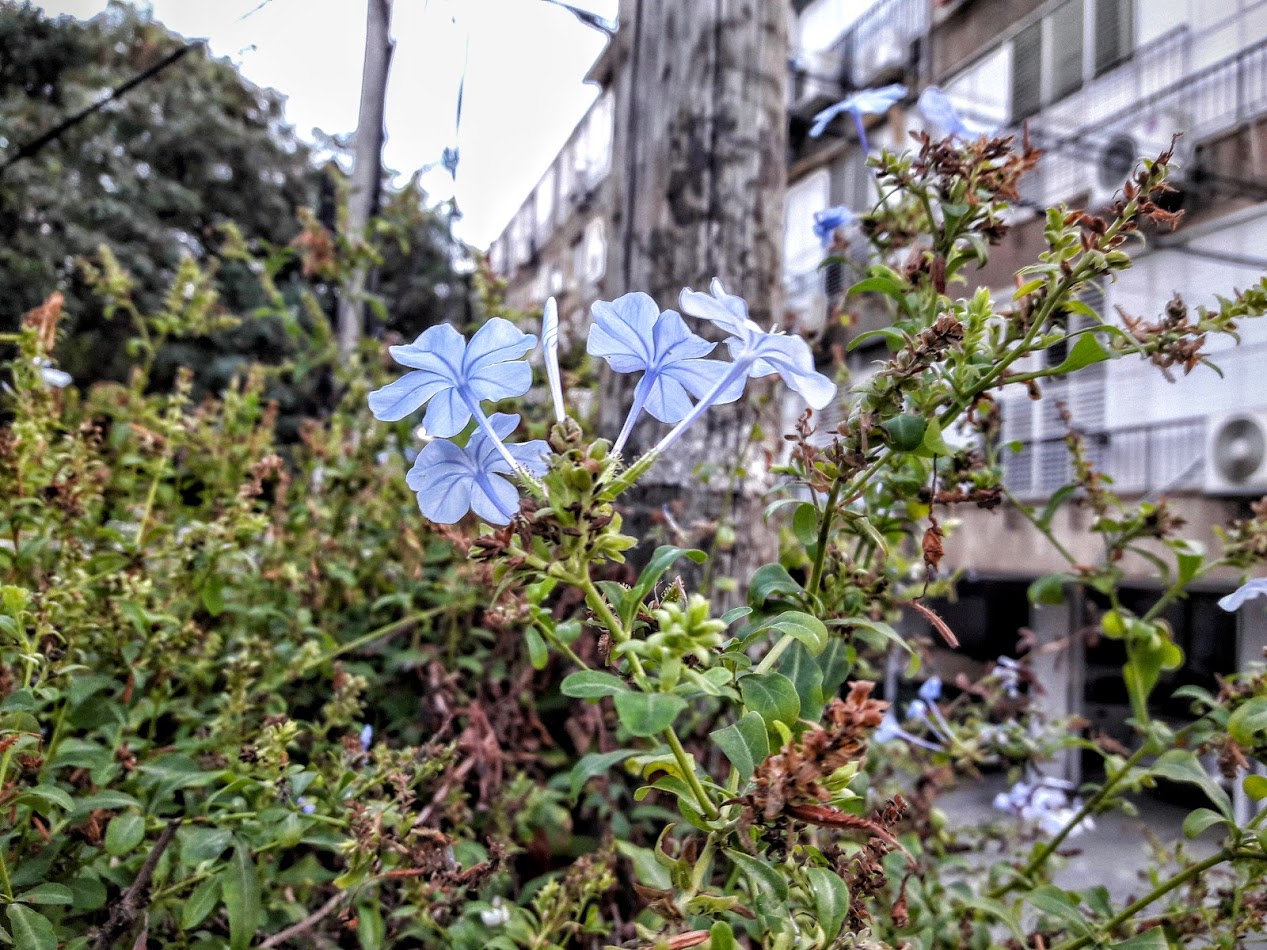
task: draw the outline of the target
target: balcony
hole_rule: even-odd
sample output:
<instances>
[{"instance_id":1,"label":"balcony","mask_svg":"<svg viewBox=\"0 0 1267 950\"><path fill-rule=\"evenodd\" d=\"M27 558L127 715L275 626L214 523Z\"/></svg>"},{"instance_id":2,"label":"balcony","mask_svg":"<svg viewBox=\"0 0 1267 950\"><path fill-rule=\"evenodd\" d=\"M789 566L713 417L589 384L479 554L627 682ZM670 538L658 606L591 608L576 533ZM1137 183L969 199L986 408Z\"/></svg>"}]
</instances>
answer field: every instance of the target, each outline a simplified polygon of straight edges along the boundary
<instances>
[{"instance_id":1,"label":"balcony","mask_svg":"<svg viewBox=\"0 0 1267 950\"><path fill-rule=\"evenodd\" d=\"M1169 146L1173 132L1183 132L1176 159L1181 175L1195 164L1196 147L1267 113L1267 40L1262 40L1222 60L1193 72L1187 69L1193 37L1185 28L1167 34L1122 66L1085 86L1080 92L1045 110L1030 123L1034 143L1048 152L1037 173L1021 191L1025 202L1044 207L1086 192L1091 178L1092 204L1108 201L1133 164L1115 153L1133 149L1136 158L1154 156ZM1088 176L1088 155L1094 158L1096 169Z\"/></svg>"}]
</instances>

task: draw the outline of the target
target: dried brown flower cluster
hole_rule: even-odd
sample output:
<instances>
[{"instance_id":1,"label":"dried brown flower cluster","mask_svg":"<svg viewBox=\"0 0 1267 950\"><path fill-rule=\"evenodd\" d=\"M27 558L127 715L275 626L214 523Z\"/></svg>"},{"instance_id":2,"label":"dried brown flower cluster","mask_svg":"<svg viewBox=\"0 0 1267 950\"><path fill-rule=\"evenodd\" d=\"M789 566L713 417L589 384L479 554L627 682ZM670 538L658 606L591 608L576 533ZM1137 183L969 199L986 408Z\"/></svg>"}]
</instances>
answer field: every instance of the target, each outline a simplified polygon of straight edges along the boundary
<instances>
[{"instance_id":1,"label":"dried brown flower cluster","mask_svg":"<svg viewBox=\"0 0 1267 950\"><path fill-rule=\"evenodd\" d=\"M838 769L865 757L870 733L880 725L889 703L871 698L874 682L859 681L853 683L846 699L835 698L828 706L824 714L823 726L810 729L784 751L765 760L754 774L755 789L744 800L757 818L769 822L788 814L813 823L823 824L829 815L803 809L807 805L813 806L831 799L833 794L822 783ZM821 809L832 816L843 814L833 809Z\"/></svg>"}]
</instances>

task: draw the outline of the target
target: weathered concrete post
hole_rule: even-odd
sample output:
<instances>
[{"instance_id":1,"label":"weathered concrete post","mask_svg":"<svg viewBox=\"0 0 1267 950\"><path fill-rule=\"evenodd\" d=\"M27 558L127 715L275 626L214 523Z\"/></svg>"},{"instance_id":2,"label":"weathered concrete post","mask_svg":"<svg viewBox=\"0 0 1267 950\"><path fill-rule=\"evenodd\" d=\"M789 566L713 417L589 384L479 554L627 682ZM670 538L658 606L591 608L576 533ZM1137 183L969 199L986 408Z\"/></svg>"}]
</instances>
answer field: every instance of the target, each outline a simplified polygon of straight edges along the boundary
<instances>
[{"instance_id":1,"label":"weathered concrete post","mask_svg":"<svg viewBox=\"0 0 1267 950\"><path fill-rule=\"evenodd\" d=\"M719 276L728 291L746 297L754 318L768 327L781 308L781 246L786 185L786 104L789 6L785 0L622 0L620 42L624 47L621 65L615 72L616 119L612 169L617 219L607 267L613 294L639 290L650 293L663 308L675 308L681 287L706 288L711 278ZM689 499L691 508L678 514L682 523L715 518L729 507L737 536L731 557L716 570L737 575L773 556L770 534L761 524L761 500L751 477L738 492L730 482L685 492L697 465L760 467L764 445L745 452L756 416L751 397L745 404L714 411L651 472L637 505L644 516L667 500ZM629 400L630 379L607 379L601 412L605 431L617 431ZM652 421L637 428L630 443L630 457L650 447L665 429ZM765 439L774 446L782 432L767 420Z\"/></svg>"}]
</instances>

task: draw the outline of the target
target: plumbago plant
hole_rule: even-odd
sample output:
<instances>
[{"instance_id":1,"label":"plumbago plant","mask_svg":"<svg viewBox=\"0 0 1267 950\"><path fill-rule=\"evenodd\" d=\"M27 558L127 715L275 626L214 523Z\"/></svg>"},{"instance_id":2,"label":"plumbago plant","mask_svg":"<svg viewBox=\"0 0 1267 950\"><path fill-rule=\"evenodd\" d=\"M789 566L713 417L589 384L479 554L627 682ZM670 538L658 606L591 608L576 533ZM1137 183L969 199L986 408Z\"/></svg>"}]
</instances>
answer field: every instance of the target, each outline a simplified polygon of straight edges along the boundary
<instances>
[{"instance_id":1,"label":"plumbago plant","mask_svg":"<svg viewBox=\"0 0 1267 950\"><path fill-rule=\"evenodd\" d=\"M1066 555L1050 525L1060 504L1087 504L1106 556L1035 584L1037 600L1080 584L1109 598L1100 632L1124 641L1134 737L1130 747L1085 734L1085 724L1043 722L1030 705L1031 677L1025 663L1005 659L951 702L932 678L902 715L872 694L875 663L892 647L916 652L890 625L903 609L924 614L952 647L955 635L920 601L947 586L938 571L947 539L937 509L1004 503L997 392L1022 386L1038 399L1043 382L1109 359L1139 358L1188 371L1205 362L1203 342L1267 311L1267 281L1200 309L1176 300L1157 321L1104 322L1078 298L1081 289L1130 267L1129 242L1176 217L1163 207L1170 153L1143 164L1104 217L1062 208L1045 213L1046 252L1018 275L1012 301L1001 304L984 290L953 294L1006 231L1018 180L1040 157L1025 141L917 135L917 149L872 159L882 202L858 220L876 255L855 293L888 299L894 319L880 334L893 355L847 395L817 369L805 340L757 326L743 301L714 280L709 291L682 290L677 313L638 292L594 304L587 350L617 373L640 373L627 421L613 439L587 433L567 412L557 353L557 308L547 303L541 333L554 422L546 439L514 440L520 416L493 408L530 390L536 337L497 317L467 338L443 325L390 352L409 372L368 397L377 418L396 423L422 410L426 443L407 476L427 520L474 525L470 556L493 566L498 596L512 596L528 651L540 668L565 669L558 692L580 703L567 788L602 820L635 875L633 921L604 918L596 905L549 925L542 898L484 900L476 932L486 947L612 944L661 948L987 947L1236 946L1267 919L1267 835L1259 816L1238 824L1227 791L1197 760L1213 751L1230 780L1267 756L1267 674L1258 668L1227 679L1218 695L1187 688L1194 718L1180 727L1150 717L1148 702L1163 673L1185 661L1160 613L1196 581L1218 570L1247 570L1267 561L1267 501L1226 530L1217 555L1184 538L1166 502L1126 502L1090 464L1075 431L1068 437L1077 477L1041 513L1010 501ZM660 546L635 578L618 567L638 540L622 533L621 504L640 479L710 407L740 398L748 378L775 376L813 409L846 399L848 418L833 432L814 432L809 411L795 433L772 514L792 514L783 557L747 578L748 604L717 617L708 599L672 575L679 559L704 560L703 552ZM1141 872L1139 897L1119 906L1102 886L1070 891L1051 883L1067 839L1160 780L1191 784L1209 800L1184 823L1189 836L1205 835L1199 859L1181 846ZM985 766L1010 768L1020 781L995 804L1018 824L989 834L1004 846L996 859L963 860L982 833L947 826L936 793ZM1126 554L1143 554L1156 569L1162 592L1145 614L1130 614L1117 597ZM1067 747L1102 756L1105 779L1074 790L1042 777L1043 759ZM656 446L636 459L623 455L630 429L644 412L670 427ZM1056 346L1068 356L1050 368L1022 371L1025 358ZM1243 778L1251 799L1267 795L1267 779ZM630 829L650 819L659 834L642 843ZM698 330L723 334L727 359Z\"/></svg>"}]
</instances>

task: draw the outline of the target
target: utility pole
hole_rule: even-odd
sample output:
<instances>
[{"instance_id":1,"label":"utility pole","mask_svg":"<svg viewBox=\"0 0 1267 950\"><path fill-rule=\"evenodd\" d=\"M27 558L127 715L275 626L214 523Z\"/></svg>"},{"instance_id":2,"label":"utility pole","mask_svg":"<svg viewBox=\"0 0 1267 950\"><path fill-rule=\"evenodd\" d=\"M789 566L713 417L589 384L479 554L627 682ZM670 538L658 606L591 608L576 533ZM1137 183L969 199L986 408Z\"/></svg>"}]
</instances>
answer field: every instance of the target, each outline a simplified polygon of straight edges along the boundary
<instances>
[{"instance_id":1,"label":"utility pole","mask_svg":"<svg viewBox=\"0 0 1267 950\"><path fill-rule=\"evenodd\" d=\"M394 48L390 33L393 0L367 0L367 28L357 129L354 142L354 155L345 236L353 243L363 240L369 220L378 208L382 174L382 151L385 138L385 101L390 64ZM366 265L358 263L340 297L338 309L338 342L340 355L346 359L355 351L364 330L364 295L368 274Z\"/></svg>"},{"instance_id":2,"label":"utility pole","mask_svg":"<svg viewBox=\"0 0 1267 950\"><path fill-rule=\"evenodd\" d=\"M664 308L675 308L681 287L706 291L713 276L748 301L752 317L767 328L782 318L782 248L787 159L788 0L622 0L616 42L624 47L614 78L616 122L612 167L619 214L607 265L614 293L645 290ZM771 391L754 380L746 400L734 406L713 408L648 474L639 507L647 517L664 502L689 500L689 510L677 513L681 524L726 518L736 535L735 545L716 569L746 578L745 570L774 558L773 532L763 524L759 472L767 450L779 452L783 423L779 417L763 419L764 438L750 445L760 394ZM604 431L614 431L628 403L627 381L609 377L603 392ZM663 429L652 422L634 430L630 458L651 446ZM713 467L713 480L705 488L693 474L700 465ZM749 475L731 479L721 470L728 466L746 465Z\"/></svg>"}]
</instances>

